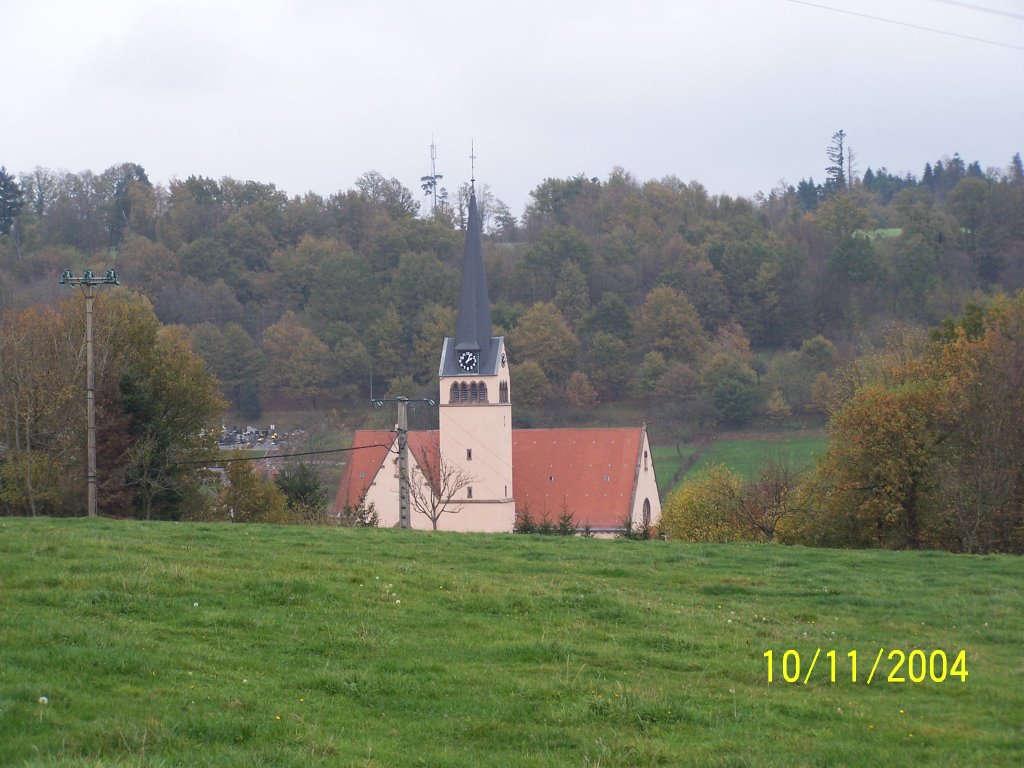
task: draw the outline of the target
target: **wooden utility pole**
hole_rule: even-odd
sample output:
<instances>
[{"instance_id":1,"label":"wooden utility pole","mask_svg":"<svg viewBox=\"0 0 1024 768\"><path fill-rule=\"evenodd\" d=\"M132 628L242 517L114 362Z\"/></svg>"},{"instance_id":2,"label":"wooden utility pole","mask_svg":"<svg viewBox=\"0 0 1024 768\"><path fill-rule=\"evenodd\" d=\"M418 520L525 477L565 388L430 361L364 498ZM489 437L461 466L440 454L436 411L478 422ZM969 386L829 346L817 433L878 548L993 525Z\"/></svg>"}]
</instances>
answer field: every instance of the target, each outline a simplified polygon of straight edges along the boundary
<instances>
[{"instance_id":1,"label":"wooden utility pole","mask_svg":"<svg viewBox=\"0 0 1024 768\"><path fill-rule=\"evenodd\" d=\"M375 407L382 407L385 402L396 402L398 406L398 421L396 426L398 454L399 496L399 527L405 529L411 528L409 473L408 452L408 403L422 402L432 406L437 404L434 400L428 399L411 400L403 396L389 399L375 399L371 401Z\"/></svg>"},{"instance_id":2,"label":"wooden utility pole","mask_svg":"<svg viewBox=\"0 0 1024 768\"><path fill-rule=\"evenodd\" d=\"M120 284L115 271L108 269L103 277L99 277L91 270L86 269L81 277L74 277L69 269L63 272L60 279L60 285L81 285L85 297L86 319L86 361L87 435L87 471L88 517L97 517L97 476L95 422L95 369L93 347L93 311L94 289L97 285Z\"/></svg>"}]
</instances>

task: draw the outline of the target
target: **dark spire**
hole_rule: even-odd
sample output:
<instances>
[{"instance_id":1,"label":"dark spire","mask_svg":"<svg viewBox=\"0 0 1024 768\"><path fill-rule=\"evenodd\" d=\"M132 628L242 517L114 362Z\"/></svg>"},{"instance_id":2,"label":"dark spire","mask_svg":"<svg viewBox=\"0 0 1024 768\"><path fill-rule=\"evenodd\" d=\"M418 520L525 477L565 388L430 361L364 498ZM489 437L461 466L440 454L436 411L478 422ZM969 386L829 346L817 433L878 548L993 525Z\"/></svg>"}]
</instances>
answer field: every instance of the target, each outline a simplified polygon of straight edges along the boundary
<instances>
[{"instance_id":1,"label":"dark spire","mask_svg":"<svg viewBox=\"0 0 1024 768\"><path fill-rule=\"evenodd\" d=\"M475 192L471 191L462 273L461 292L456 325L455 350L488 350L491 342L492 327L485 273L482 255L482 239L481 223L476 201Z\"/></svg>"}]
</instances>

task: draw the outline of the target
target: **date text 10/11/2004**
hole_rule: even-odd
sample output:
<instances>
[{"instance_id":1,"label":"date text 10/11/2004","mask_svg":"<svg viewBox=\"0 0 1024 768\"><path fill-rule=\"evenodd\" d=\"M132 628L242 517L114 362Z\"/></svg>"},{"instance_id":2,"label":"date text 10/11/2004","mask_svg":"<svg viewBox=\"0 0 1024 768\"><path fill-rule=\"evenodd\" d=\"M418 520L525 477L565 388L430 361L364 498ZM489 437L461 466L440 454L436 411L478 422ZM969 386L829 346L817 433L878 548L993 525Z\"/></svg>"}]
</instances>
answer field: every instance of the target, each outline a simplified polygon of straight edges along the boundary
<instances>
[{"instance_id":1,"label":"date text 10/11/2004","mask_svg":"<svg viewBox=\"0 0 1024 768\"><path fill-rule=\"evenodd\" d=\"M884 648L879 648L865 683L869 685L879 676L886 682L896 684L907 683L918 684L926 682L939 683L955 680L965 683L968 675L965 650L960 650L951 661L944 650L939 649L928 652L916 648L908 653L898 649L891 649L886 656ZM831 649L823 652L828 664L828 681L832 683L848 681L855 684L860 681L858 663L858 653L855 649L843 654ZM817 648L809 665L803 671L800 652L791 649L782 652L779 667L782 682L808 684L823 649ZM776 653L769 649L762 654L767 661L767 683L776 682ZM888 672L878 669L884 655L888 661ZM839 667L849 666L849 674Z\"/></svg>"}]
</instances>

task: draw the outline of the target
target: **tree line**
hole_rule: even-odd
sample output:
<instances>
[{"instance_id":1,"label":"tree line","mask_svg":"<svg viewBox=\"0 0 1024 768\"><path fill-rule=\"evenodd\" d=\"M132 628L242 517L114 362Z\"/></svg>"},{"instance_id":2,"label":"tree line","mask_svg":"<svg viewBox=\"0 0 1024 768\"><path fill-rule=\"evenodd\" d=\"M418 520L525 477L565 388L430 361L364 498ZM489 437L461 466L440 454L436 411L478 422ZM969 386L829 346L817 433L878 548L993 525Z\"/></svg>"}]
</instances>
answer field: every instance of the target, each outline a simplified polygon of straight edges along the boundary
<instances>
[{"instance_id":1,"label":"tree line","mask_svg":"<svg viewBox=\"0 0 1024 768\"><path fill-rule=\"evenodd\" d=\"M542 180L518 219L485 185L476 190L485 222L485 254L496 333L505 333L515 369L516 418L521 425L561 419L567 402L577 414L603 403L629 402L681 441L696 431L837 415L832 404L850 363L876 355L896 328L924 330L991 296L1024 288L1024 170L1018 153L1006 167L984 169L955 155L927 163L920 177L870 168L858 175L842 131L826 149L825 182L803 179L748 198L709 194L699 182L669 177L641 182L619 167L602 179L585 175ZM243 418L255 418L269 400L340 406L366 398L370 384L400 394L435 393L440 338L453 332L468 185L426 207L399 181L372 170L335 195L287 195L272 183L197 176L155 184L139 164L123 163L98 174L35 169L16 175L0 168L0 303L8 329L24 322L18 314L57 304L56 276L65 268L116 269L164 336L172 335L217 378L222 396ZM27 437L20 416L11 421L4 444L20 446ZM60 358L73 367L81 354L69 340ZM423 191L433 199L438 179L423 179ZM47 428L31 439L57 440L57 431Z\"/></svg>"},{"instance_id":2,"label":"tree line","mask_svg":"<svg viewBox=\"0 0 1024 768\"><path fill-rule=\"evenodd\" d=\"M776 456L767 462L757 478L745 482L723 466L713 466L682 486L665 504L661 527L667 537L701 541L770 540L825 546L907 549L938 548L961 552L1024 552L1024 291L1011 298L1002 295L984 305L969 303L958 320L948 320L926 335L912 328L890 333L881 349L844 365L835 378L830 404L830 444L816 468L801 477Z\"/></svg>"}]
</instances>

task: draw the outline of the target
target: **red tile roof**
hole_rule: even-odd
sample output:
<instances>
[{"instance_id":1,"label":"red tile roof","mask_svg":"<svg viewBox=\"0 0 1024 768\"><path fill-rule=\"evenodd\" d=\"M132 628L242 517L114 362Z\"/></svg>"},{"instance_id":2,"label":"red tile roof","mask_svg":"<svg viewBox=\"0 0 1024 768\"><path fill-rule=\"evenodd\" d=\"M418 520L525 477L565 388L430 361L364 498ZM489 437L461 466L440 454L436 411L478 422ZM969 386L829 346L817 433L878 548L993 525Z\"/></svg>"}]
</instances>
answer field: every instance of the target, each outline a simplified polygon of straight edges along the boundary
<instances>
[{"instance_id":1,"label":"red tile roof","mask_svg":"<svg viewBox=\"0 0 1024 768\"><path fill-rule=\"evenodd\" d=\"M642 435L641 428L600 428L596 429L513 429L513 489L518 515L528 508L534 519L539 521L545 513L555 523L564 506L573 514L575 524L580 527L587 523L594 529L619 529L628 514L632 503Z\"/></svg>"},{"instance_id":2,"label":"red tile roof","mask_svg":"<svg viewBox=\"0 0 1024 768\"><path fill-rule=\"evenodd\" d=\"M587 522L594 530L619 528L628 514L632 502L642 437L641 428L596 429L513 429L513 489L518 514L528 508L532 516L539 521L545 513L555 523L564 506L574 514L575 523L581 527ZM355 506L387 458L395 436L391 431L357 431L348 457L334 505L336 513L346 505ZM418 458L430 450L436 455L439 437L438 432L409 432L410 448Z\"/></svg>"},{"instance_id":3,"label":"red tile roof","mask_svg":"<svg viewBox=\"0 0 1024 768\"><path fill-rule=\"evenodd\" d=\"M341 512L346 506L355 507L383 465L397 448L394 444L396 439L395 432L384 430L358 430L354 436L352 446L353 450L349 451L333 507L335 513ZM430 455L435 457L439 452L439 433L432 431L409 432L409 447L421 467L424 465L423 457ZM431 461L431 466L437 467L437 461Z\"/></svg>"}]
</instances>

